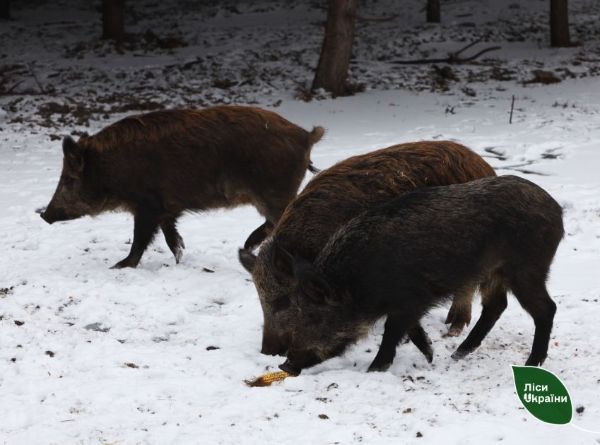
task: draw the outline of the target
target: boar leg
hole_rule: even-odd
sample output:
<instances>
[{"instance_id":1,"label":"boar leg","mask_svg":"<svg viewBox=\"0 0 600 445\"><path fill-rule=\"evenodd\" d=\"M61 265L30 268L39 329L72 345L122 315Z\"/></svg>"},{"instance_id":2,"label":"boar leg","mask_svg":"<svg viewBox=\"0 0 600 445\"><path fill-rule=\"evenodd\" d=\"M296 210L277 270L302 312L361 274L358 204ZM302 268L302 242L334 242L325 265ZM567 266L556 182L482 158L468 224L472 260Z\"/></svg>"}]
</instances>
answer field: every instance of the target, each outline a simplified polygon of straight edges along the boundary
<instances>
[{"instance_id":1,"label":"boar leg","mask_svg":"<svg viewBox=\"0 0 600 445\"><path fill-rule=\"evenodd\" d=\"M429 363L432 363L433 359L433 352L431 346L431 341L427 334L419 323L414 326L408 332L408 337L412 342L426 358Z\"/></svg>"},{"instance_id":2,"label":"boar leg","mask_svg":"<svg viewBox=\"0 0 600 445\"><path fill-rule=\"evenodd\" d=\"M382 341L378 352L375 358L369 367L368 372L380 371L381 372L387 370L392 363L396 354L396 348L405 333L405 318L400 316L397 314L388 314L385 324Z\"/></svg>"},{"instance_id":3,"label":"boar leg","mask_svg":"<svg viewBox=\"0 0 600 445\"><path fill-rule=\"evenodd\" d=\"M553 323L553 319L556 311L556 305L548 294L545 284L545 275L536 280L529 276L512 281L512 290L515 296L521 305L534 319L535 327L534 339L530 355L525 364L527 366L541 366L546 359L549 341Z\"/></svg>"},{"instance_id":4,"label":"boar leg","mask_svg":"<svg viewBox=\"0 0 600 445\"><path fill-rule=\"evenodd\" d=\"M455 337L459 335L466 326L470 323L471 317L471 312L473 295L477 286L466 286L466 287L455 293L450 310L449 311L445 323L447 324L451 324L446 335L450 337Z\"/></svg>"},{"instance_id":5,"label":"boar leg","mask_svg":"<svg viewBox=\"0 0 600 445\"><path fill-rule=\"evenodd\" d=\"M245 242L243 249L251 251L256 247L262 243L271 232L274 226L273 224L267 220L260 226L252 232Z\"/></svg>"},{"instance_id":6,"label":"boar leg","mask_svg":"<svg viewBox=\"0 0 600 445\"><path fill-rule=\"evenodd\" d=\"M141 213L137 213L134 217L134 237L129 255L124 259L114 265L112 268L116 269L128 267L136 268L145 250L154 237L159 225L158 220L160 219L152 215Z\"/></svg>"},{"instance_id":7,"label":"boar leg","mask_svg":"<svg viewBox=\"0 0 600 445\"><path fill-rule=\"evenodd\" d=\"M476 349L495 324L507 306L507 296L506 289L501 278L497 276L493 276L485 281L481 286L482 302L482 312L480 318L466 338L452 355L452 358L456 360L461 359Z\"/></svg>"},{"instance_id":8,"label":"boar leg","mask_svg":"<svg viewBox=\"0 0 600 445\"><path fill-rule=\"evenodd\" d=\"M386 321L382 342L379 350L368 370L370 372L387 370L395 358L397 345L403 337L403 333L401 328L404 318L396 317L391 313ZM421 323L417 323L407 331L408 338L425 356L428 362L431 363L433 359L433 353L430 339L420 324Z\"/></svg>"},{"instance_id":9,"label":"boar leg","mask_svg":"<svg viewBox=\"0 0 600 445\"><path fill-rule=\"evenodd\" d=\"M180 261L185 247L183 240L176 227L176 218L168 218L163 221L160 225L162 231L166 242L168 246L174 255L177 265Z\"/></svg>"}]
</instances>

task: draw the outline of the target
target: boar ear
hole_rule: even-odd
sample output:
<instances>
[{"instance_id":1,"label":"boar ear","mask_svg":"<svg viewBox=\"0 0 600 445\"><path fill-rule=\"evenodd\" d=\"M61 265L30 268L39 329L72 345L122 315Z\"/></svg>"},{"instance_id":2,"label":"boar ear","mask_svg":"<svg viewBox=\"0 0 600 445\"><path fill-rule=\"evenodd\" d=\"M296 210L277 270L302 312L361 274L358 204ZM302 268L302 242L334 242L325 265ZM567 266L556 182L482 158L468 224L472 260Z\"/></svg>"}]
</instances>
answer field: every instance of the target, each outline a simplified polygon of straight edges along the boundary
<instances>
[{"instance_id":1,"label":"boar ear","mask_svg":"<svg viewBox=\"0 0 600 445\"><path fill-rule=\"evenodd\" d=\"M301 293L313 301L319 304L326 304L335 305L335 301L331 287L324 276L315 268L313 264L306 260L296 256L294 259L294 275L297 280L299 289Z\"/></svg>"},{"instance_id":2,"label":"boar ear","mask_svg":"<svg viewBox=\"0 0 600 445\"><path fill-rule=\"evenodd\" d=\"M66 136L63 141L63 151L66 164L72 172L79 173L83 171L84 161L83 151L79 145L70 136Z\"/></svg>"},{"instance_id":3,"label":"boar ear","mask_svg":"<svg viewBox=\"0 0 600 445\"><path fill-rule=\"evenodd\" d=\"M284 248L277 242L273 242L272 261L273 266L276 273L283 276L287 278L294 278L294 258L292 254Z\"/></svg>"},{"instance_id":4,"label":"boar ear","mask_svg":"<svg viewBox=\"0 0 600 445\"><path fill-rule=\"evenodd\" d=\"M241 249L241 247L238 251L238 257L240 262L245 269L252 275L254 269L257 257L250 251L246 249Z\"/></svg>"}]
</instances>

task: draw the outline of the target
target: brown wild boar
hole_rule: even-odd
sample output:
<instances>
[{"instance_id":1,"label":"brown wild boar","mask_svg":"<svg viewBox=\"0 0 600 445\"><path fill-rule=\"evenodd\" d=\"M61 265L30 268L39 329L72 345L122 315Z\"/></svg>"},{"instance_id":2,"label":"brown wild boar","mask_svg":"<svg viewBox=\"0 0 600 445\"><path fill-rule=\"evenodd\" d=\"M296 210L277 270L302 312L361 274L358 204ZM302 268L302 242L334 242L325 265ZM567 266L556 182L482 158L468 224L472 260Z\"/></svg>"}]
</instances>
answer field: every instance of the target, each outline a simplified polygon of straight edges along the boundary
<instances>
[{"instance_id":1,"label":"brown wild boar","mask_svg":"<svg viewBox=\"0 0 600 445\"><path fill-rule=\"evenodd\" d=\"M78 142L67 136L63 142L64 159L62 173L54 196L41 216L48 223L69 220L106 211L125 210L134 215L134 237L129 255L112 267L119 268L137 266L146 248L160 228L178 263L185 245L176 227L177 220L184 211L197 211L248 204L253 204L266 221L249 236L244 248L251 249L261 243L281 216L286 206L295 196L307 169L314 171L310 159L311 147L324 135L323 127L316 127L308 132L273 112L252 107L220 106L199 110L168 110L127 117L105 128L93 136L82 136Z\"/></svg>"},{"instance_id":2,"label":"brown wild boar","mask_svg":"<svg viewBox=\"0 0 600 445\"><path fill-rule=\"evenodd\" d=\"M482 296L482 315L452 357L460 360L478 347L507 307L507 292L511 291L521 305L533 318L535 331L531 352L525 364L529 366L540 366L546 358L556 305L549 295L545 283L557 248L564 234L561 206L543 189L527 180L514 176L499 176L446 186L422 188L370 209L343 225L323 247L314 261L307 261L294 251L277 251L295 284L288 311L295 307L287 361L280 368L293 374L339 354L366 333L379 318L387 316L381 347L368 370L385 371L393 361L399 341L410 329L414 329L423 315L452 295L480 287Z\"/></svg>"},{"instance_id":3,"label":"brown wild boar","mask_svg":"<svg viewBox=\"0 0 600 445\"><path fill-rule=\"evenodd\" d=\"M385 203L417 188L467 182L476 179L495 175L494 170L481 157L464 146L450 141L431 141L401 144L344 160L317 175L287 208L272 233L272 240L264 243L257 257L247 250L240 250L240 260L246 269L251 272L259 295L264 317L262 352L266 354L284 354L288 347L289 335L288 327L293 325L294 313L285 310L290 304L293 283L284 267L273 256L274 241L283 248L295 253L312 262L329 238L339 227L368 208ZM448 334L456 336L471 319L472 292L456 294L446 322L452 324Z\"/></svg>"}]
</instances>

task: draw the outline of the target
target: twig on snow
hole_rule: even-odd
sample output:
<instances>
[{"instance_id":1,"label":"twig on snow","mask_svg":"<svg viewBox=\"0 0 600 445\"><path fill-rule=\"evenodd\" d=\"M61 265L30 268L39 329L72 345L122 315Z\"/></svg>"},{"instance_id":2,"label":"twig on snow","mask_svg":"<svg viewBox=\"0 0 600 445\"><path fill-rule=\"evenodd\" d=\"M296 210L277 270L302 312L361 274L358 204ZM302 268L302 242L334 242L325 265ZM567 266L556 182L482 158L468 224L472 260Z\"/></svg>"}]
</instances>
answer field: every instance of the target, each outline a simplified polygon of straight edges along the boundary
<instances>
[{"instance_id":1,"label":"twig on snow","mask_svg":"<svg viewBox=\"0 0 600 445\"><path fill-rule=\"evenodd\" d=\"M0 94L7 95L9 94L17 87L22 83L26 80L25 79L21 79L21 80L17 82L11 87L7 90L2 92L0 92Z\"/></svg>"},{"instance_id":2,"label":"twig on snow","mask_svg":"<svg viewBox=\"0 0 600 445\"><path fill-rule=\"evenodd\" d=\"M466 63L474 60L487 52L494 51L502 48L499 46L494 46L486 48L480 51L472 56L464 58L459 57L461 53L477 44L481 41L479 40L469 44L457 51L449 54L446 58L403 60L392 61L391 63L398 64L418 64L441 63L455 64Z\"/></svg>"}]
</instances>

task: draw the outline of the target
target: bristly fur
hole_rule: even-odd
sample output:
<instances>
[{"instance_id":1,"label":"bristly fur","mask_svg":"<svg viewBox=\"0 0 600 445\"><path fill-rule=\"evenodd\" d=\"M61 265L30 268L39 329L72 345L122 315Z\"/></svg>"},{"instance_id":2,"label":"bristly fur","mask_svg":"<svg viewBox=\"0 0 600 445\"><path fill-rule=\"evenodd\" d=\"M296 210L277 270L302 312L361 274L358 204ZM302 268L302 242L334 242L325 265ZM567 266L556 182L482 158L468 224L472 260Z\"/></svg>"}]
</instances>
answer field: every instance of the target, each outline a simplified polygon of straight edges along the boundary
<instances>
[{"instance_id":1,"label":"bristly fur","mask_svg":"<svg viewBox=\"0 0 600 445\"><path fill-rule=\"evenodd\" d=\"M331 235L341 226L370 207L385 203L417 188L462 183L484 177L495 176L494 170L484 159L464 146L450 141L424 141L397 145L347 159L319 173L286 209L273 232L272 239L282 247L309 260L314 260ZM287 305L294 284L273 253L273 243L268 239L263 245L257 258L253 258L246 252L240 253L240 259L246 268L251 271L261 301L264 317L262 352L268 354L284 354L289 340L289 331L295 322L295 316L291 311L280 310ZM455 321L464 324L470 317L471 295L467 295L465 303L460 305Z\"/></svg>"},{"instance_id":2,"label":"bristly fur","mask_svg":"<svg viewBox=\"0 0 600 445\"><path fill-rule=\"evenodd\" d=\"M561 207L547 192L527 180L513 176L501 176L441 187L421 188L382 205L373 207L345 224L331 237L312 264L294 255L292 267L298 285L296 291L299 308L293 328L286 369L300 370L338 354L357 339L366 326L387 315L383 339L378 353L370 367L372 371L386 369L393 361L398 343L404 335L420 328L419 319L430 309L450 296L480 287L483 307L481 317L452 357L460 359L478 347L507 306L507 291L512 291L523 308L532 316L536 328L532 349L525 365L538 366L545 360L556 306L548 294L545 283L557 248L564 235Z\"/></svg>"},{"instance_id":3,"label":"bristly fur","mask_svg":"<svg viewBox=\"0 0 600 445\"><path fill-rule=\"evenodd\" d=\"M267 221L252 233L246 242L245 248L252 249L266 237L296 193L309 166L311 148L323 135L324 129L319 126L308 132L273 112L252 107L220 106L199 110L168 110L127 117L90 136L82 136L78 142L68 139L64 140L65 161L59 186L44 215L48 222L70 219L107 210L126 209L135 216L134 240L131 254L116 267L135 267L156 231L161 228L170 247L177 259L181 256L182 240L175 227L177 218L184 212L253 204ZM76 188L69 179L76 180Z\"/></svg>"}]
</instances>

